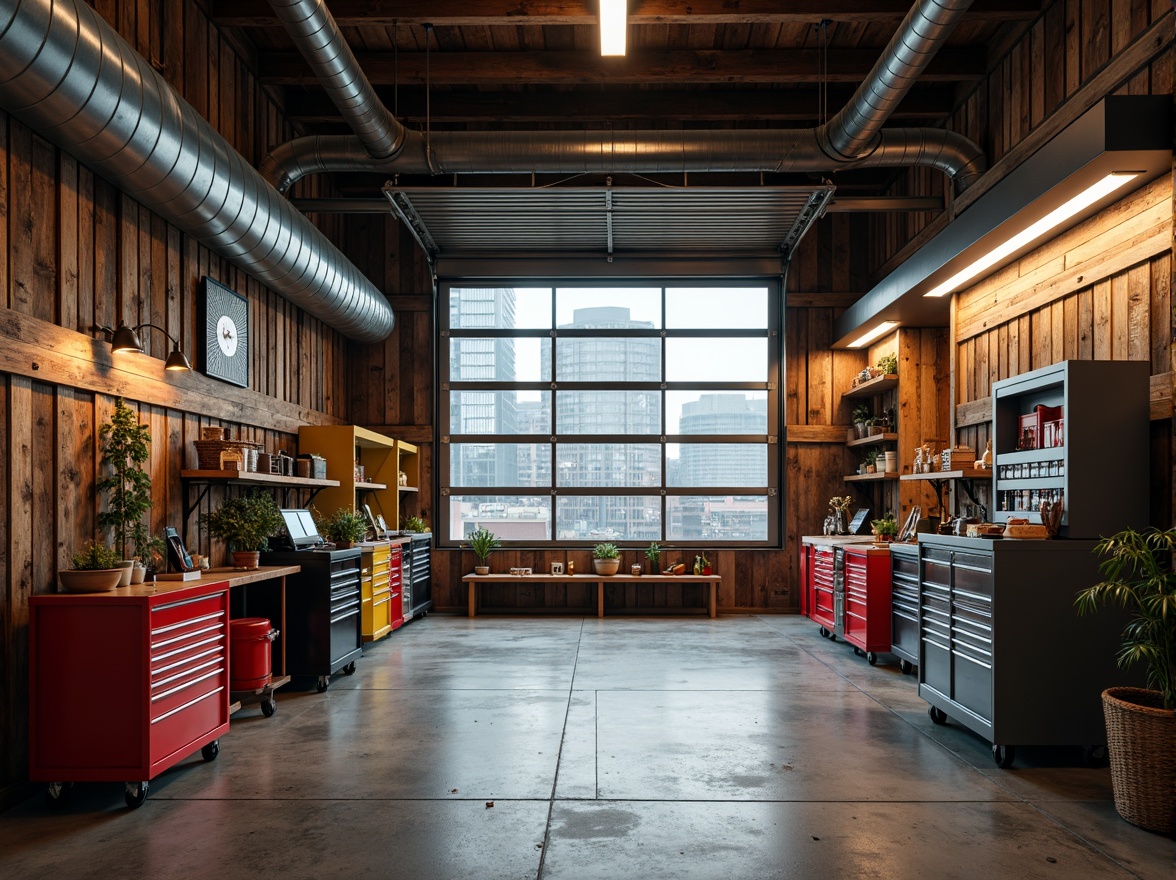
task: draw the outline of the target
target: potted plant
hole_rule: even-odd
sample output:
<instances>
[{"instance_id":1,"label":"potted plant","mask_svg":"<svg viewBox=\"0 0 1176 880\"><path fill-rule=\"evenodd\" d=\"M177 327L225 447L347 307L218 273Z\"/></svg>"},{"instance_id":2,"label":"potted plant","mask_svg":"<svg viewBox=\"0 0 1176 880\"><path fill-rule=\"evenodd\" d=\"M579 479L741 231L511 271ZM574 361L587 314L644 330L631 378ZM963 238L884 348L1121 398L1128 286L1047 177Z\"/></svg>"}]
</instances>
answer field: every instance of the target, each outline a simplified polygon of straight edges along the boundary
<instances>
[{"instance_id":1,"label":"potted plant","mask_svg":"<svg viewBox=\"0 0 1176 880\"><path fill-rule=\"evenodd\" d=\"M612 543L605 542L596 544L593 550L593 563L596 574L603 576L615 575L619 568L620 562L620 552L616 545Z\"/></svg>"},{"instance_id":2,"label":"potted plant","mask_svg":"<svg viewBox=\"0 0 1176 880\"><path fill-rule=\"evenodd\" d=\"M863 463L865 467L865 473L869 474L875 472L877 459L877 450L873 449L868 449L864 455L863 459Z\"/></svg>"},{"instance_id":3,"label":"potted plant","mask_svg":"<svg viewBox=\"0 0 1176 880\"><path fill-rule=\"evenodd\" d=\"M660 570L660 558L662 550L657 542L651 542L644 552L645 557L649 563L651 574L657 574Z\"/></svg>"},{"instance_id":4,"label":"potted plant","mask_svg":"<svg viewBox=\"0 0 1176 880\"><path fill-rule=\"evenodd\" d=\"M414 515L405 518L402 523L402 531L409 533L420 533L429 532L430 528L428 523L423 517Z\"/></svg>"},{"instance_id":5,"label":"potted plant","mask_svg":"<svg viewBox=\"0 0 1176 880\"><path fill-rule=\"evenodd\" d=\"M100 527L112 529L117 551L122 553L120 565L126 569L121 585L143 581L147 568L140 563L149 553L150 536L144 518L152 505L150 476L143 468L150 455L151 436L147 426L140 424L135 412L120 397L115 399L115 407L110 420L99 427L99 435L103 443L101 462L106 474L96 485L97 491L107 493L107 509L98 513L97 522ZM129 548L133 544L135 548L133 555Z\"/></svg>"},{"instance_id":6,"label":"potted plant","mask_svg":"<svg viewBox=\"0 0 1176 880\"><path fill-rule=\"evenodd\" d=\"M884 516L871 522L873 532L878 542L888 543L893 541L897 535L898 531L898 525L894 516L890 511L887 511Z\"/></svg>"},{"instance_id":7,"label":"potted plant","mask_svg":"<svg viewBox=\"0 0 1176 880\"><path fill-rule=\"evenodd\" d=\"M474 569L475 575L484 575L489 574L488 557L491 551L500 546L500 540L489 530L483 527L471 533L467 538L467 542L480 563Z\"/></svg>"},{"instance_id":8,"label":"potted plant","mask_svg":"<svg viewBox=\"0 0 1176 880\"><path fill-rule=\"evenodd\" d=\"M118 552L104 545L89 540L82 548L75 551L71 557L72 569L63 569L58 572L60 583L65 590L72 592L99 592L112 590L118 586L125 570L119 564L121 558Z\"/></svg>"},{"instance_id":9,"label":"potted plant","mask_svg":"<svg viewBox=\"0 0 1176 880\"><path fill-rule=\"evenodd\" d=\"M356 542L362 541L366 536L369 524L365 516L347 508L340 508L322 524L327 537L341 549L348 549Z\"/></svg>"},{"instance_id":10,"label":"potted plant","mask_svg":"<svg viewBox=\"0 0 1176 880\"><path fill-rule=\"evenodd\" d=\"M1141 662L1146 666L1148 688L1112 687L1102 693L1115 806L1124 819L1145 829L1171 834L1176 831L1176 575L1171 568L1176 541L1176 528L1163 531L1152 528L1141 532L1130 528L1098 542L1094 551L1105 557L1098 567L1104 580L1079 592L1075 603L1080 614L1090 613L1101 605L1127 609L1132 616L1124 630L1117 660L1122 668Z\"/></svg>"},{"instance_id":11,"label":"potted plant","mask_svg":"<svg viewBox=\"0 0 1176 880\"><path fill-rule=\"evenodd\" d=\"M857 439L862 439L867 436L868 426L872 416L871 410L868 405L861 403L854 408L852 415L852 419L855 429Z\"/></svg>"},{"instance_id":12,"label":"potted plant","mask_svg":"<svg viewBox=\"0 0 1176 880\"><path fill-rule=\"evenodd\" d=\"M878 362L877 367L881 375L897 375L898 369L898 362L896 353L891 353L881 357Z\"/></svg>"},{"instance_id":13,"label":"potted plant","mask_svg":"<svg viewBox=\"0 0 1176 880\"><path fill-rule=\"evenodd\" d=\"M211 535L225 541L230 547L234 567L244 569L256 569L259 564L259 552L268 549L268 539L282 527L283 521L280 511L270 496L259 494L246 494L225 501L217 510L203 516L201 520L207 527Z\"/></svg>"}]
</instances>

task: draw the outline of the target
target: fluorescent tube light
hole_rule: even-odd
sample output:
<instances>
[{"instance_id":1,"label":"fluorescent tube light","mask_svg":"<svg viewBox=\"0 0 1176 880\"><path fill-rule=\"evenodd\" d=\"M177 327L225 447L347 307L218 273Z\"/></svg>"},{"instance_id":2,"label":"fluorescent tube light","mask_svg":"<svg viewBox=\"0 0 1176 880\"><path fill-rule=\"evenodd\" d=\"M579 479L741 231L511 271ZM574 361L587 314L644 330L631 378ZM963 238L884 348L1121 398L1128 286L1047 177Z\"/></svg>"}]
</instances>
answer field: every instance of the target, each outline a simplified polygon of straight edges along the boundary
<instances>
[{"instance_id":1,"label":"fluorescent tube light","mask_svg":"<svg viewBox=\"0 0 1176 880\"><path fill-rule=\"evenodd\" d=\"M1045 216L978 259L924 295L928 297L940 297L950 293L1016 251L1039 238L1065 221L1140 175L1140 172L1114 172L1107 175Z\"/></svg>"},{"instance_id":2,"label":"fluorescent tube light","mask_svg":"<svg viewBox=\"0 0 1176 880\"><path fill-rule=\"evenodd\" d=\"M600 0L600 18L601 56L622 56L626 54L627 11L627 0Z\"/></svg>"},{"instance_id":3,"label":"fluorescent tube light","mask_svg":"<svg viewBox=\"0 0 1176 880\"><path fill-rule=\"evenodd\" d=\"M880 324L853 342L849 344L848 348L861 348L878 338L884 335L898 326L898 322L894 321L887 321Z\"/></svg>"}]
</instances>

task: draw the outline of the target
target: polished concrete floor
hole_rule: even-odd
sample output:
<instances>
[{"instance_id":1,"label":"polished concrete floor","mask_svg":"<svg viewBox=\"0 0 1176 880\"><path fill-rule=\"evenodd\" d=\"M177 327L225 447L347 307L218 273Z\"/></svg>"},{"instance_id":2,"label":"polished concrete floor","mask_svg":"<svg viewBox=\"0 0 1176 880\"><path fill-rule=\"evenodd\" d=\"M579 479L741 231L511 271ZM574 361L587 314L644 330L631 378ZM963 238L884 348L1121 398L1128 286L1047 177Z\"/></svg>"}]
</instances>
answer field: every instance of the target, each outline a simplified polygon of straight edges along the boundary
<instances>
[{"instance_id":1,"label":"polished concrete floor","mask_svg":"<svg viewBox=\"0 0 1176 880\"><path fill-rule=\"evenodd\" d=\"M799 617L642 618L461 618L432 615L367 648L356 675L335 678L328 692L280 691L278 714L266 719L255 706L236 714L217 761L205 765L198 754L155 780L143 808L126 810L121 784L79 784L63 811L48 812L38 797L0 816L0 878L93 877L195 878L252 876L259 871L284 878L544 878L723 878L1038 878L1176 877L1176 841L1139 830L1113 812L1108 770L1087 768L1076 750L1023 749L1012 769L993 765L988 744L957 725L933 726L913 679L885 661L872 668L845 644L826 641L811 622Z\"/></svg>"}]
</instances>

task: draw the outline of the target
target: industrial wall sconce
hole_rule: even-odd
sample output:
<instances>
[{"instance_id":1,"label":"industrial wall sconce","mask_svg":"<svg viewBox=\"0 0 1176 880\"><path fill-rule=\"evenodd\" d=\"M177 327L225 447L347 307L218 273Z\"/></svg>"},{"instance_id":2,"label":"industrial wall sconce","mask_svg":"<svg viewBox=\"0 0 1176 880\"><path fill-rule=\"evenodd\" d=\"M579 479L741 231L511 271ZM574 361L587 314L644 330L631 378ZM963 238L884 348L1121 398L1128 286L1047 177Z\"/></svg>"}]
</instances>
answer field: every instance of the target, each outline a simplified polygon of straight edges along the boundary
<instances>
[{"instance_id":1,"label":"industrial wall sconce","mask_svg":"<svg viewBox=\"0 0 1176 880\"><path fill-rule=\"evenodd\" d=\"M190 371L192 367L188 359L181 350L176 339L159 326L148 322L132 327L120 321L118 328L112 330L109 326L93 325L90 332L102 332L111 343L112 353L130 352L145 353L137 332L144 328L152 328L164 334L174 347L165 362L165 371Z\"/></svg>"}]
</instances>

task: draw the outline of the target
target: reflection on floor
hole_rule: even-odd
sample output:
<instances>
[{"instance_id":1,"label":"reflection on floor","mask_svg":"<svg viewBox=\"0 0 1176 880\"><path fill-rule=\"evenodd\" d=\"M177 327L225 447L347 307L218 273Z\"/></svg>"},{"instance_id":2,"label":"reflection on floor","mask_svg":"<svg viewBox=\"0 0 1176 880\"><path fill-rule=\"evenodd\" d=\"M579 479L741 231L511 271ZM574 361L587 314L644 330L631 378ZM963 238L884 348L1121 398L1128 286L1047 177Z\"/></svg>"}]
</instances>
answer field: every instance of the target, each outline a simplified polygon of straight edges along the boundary
<instances>
[{"instance_id":1,"label":"reflection on floor","mask_svg":"<svg viewBox=\"0 0 1176 880\"><path fill-rule=\"evenodd\" d=\"M252 876L260 869L287 878L683 878L1083 878L1176 876L1176 843L1124 823L1113 810L1108 770L1087 768L1077 750L1021 749L1012 770L993 765L988 743L956 725L933 726L912 678L882 660L871 668L846 645L822 639L813 623L798 617L644 618L459 618L433 615L367 648L356 675L336 678L327 692L279 691L277 716L266 719L256 707L239 712L214 764L195 756L153 781L148 802L135 812L124 808L121 784L80 784L64 811L50 813L38 797L0 816L0 877L107 877L186 878Z\"/></svg>"}]
</instances>

